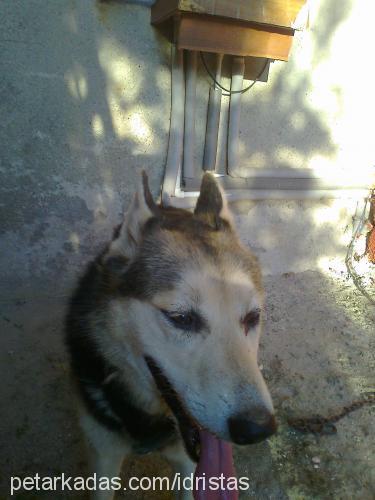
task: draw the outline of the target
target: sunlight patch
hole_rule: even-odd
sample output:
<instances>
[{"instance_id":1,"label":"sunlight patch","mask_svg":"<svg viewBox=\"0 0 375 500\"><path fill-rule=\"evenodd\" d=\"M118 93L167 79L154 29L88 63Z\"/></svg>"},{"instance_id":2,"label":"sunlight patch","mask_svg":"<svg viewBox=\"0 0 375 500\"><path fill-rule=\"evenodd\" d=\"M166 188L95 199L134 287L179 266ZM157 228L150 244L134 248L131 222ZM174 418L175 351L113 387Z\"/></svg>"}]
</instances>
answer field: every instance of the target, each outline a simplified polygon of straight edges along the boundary
<instances>
[{"instance_id":1,"label":"sunlight patch","mask_svg":"<svg viewBox=\"0 0 375 500\"><path fill-rule=\"evenodd\" d=\"M72 246L76 253L77 252L78 252L80 245L80 239L77 233L73 232L72 232L69 237L69 240L72 245Z\"/></svg>"},{"instance_id":2,"label":"sunlight patch","mask_svg":"<svg viewBox=\"0 0 375 500\"><path fill-rule=\"evenodd\" d=\"M151 131L149 127L142 117L140 113L135 113L130 116L130 121L129 119L131 133L134 138L140 142L151 139Z\"/></svg>"},{"instance_id":3,"label":"sunlight patch","mask_svg":"<svg viewBox=\"0 0 375 500\"><path fill-rule=\"evenodd\" d=\"M68 89L70 93L74 98L78 100L82 100L86 99L88 93L88 89L87 80L82 68L78 66L72 70L65 73L64 78Z\"/></svg>"},{"instance_id":4,"label":"sunlight patch","mask_svg":"<svg viewBox=\"0 0 375 500\"><path fill-rule=\"evenodd\" d=\"M92 129L93 135L97 138L102 138L104 135L104 125L102 119L100 115L95 113L93 117L91 125L92 125Z\"/></svg>"}]
</instances>

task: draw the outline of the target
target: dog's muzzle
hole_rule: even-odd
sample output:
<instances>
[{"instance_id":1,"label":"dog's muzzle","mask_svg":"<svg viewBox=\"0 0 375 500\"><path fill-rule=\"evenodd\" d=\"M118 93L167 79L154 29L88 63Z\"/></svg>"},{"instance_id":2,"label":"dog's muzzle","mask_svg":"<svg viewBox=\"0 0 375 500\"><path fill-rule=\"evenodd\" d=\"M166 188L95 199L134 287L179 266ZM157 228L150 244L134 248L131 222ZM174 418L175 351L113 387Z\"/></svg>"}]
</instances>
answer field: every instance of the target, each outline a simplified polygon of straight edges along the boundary
<instances>
[{"instance_id":1,"label":"dog's muzzle","mask_svg":"<svg viewBox=\"0 0 375 500\"><path fill-rule=\"evenodd\" d=\"M145 356L144 358L158 388L162 396L177 420L187 453L196 463L199 458L199 449L200 445L199 430L199 425L193 418L186 409L183 403L171 383L156 362L151 356Z\"/></svg>"},{"instance_id":2,"label":"dog's muzzle","mask_svg":"<svg viewBox=\"0 0 375 500\"><path fill-rule=\"evenodd\" d=\"M265 412L260 419L259 417L256 421L252 420L245 415L239 415L228 419L228 426L230 435L233 442L240 445L254 444L266 439L275 433L277 429L277 424L274 415Z\"/></svg>"}]
</instances>

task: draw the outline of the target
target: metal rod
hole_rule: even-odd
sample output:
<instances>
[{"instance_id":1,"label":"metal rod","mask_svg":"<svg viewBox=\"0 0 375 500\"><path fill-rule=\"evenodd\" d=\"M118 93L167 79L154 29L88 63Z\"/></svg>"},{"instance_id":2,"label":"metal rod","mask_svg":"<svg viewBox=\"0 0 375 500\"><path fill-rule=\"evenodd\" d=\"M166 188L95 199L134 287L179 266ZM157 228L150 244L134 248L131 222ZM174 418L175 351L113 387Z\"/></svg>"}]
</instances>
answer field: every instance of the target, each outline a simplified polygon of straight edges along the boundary
<instances>
[{"instance_id":1,"label":"metal rod","mask_svg":"<svg viewBox=\"0 0 375 500\"><path fill-rule=\"evenodd\" d=\"M230 99L229 119L228 130L227 156L228 162L227 167L229 173L233 172L239 166L239 138L240 122L241 102L242 94L238 92L243 89L243 82L245 66L244 57L239 57L233 57L232 70L231 91L238 93L231 94Z\"/></svg>"},{"instance_id":2,"label":"metal rod","mask_svg":"<svg viewBox=\"0 0 375 500\"><path fill-rule=\"evenodd\" d=\"M368 186L368 182L364 180L355 180L336 179L321 177L263 177L262 172L256 176L245 178L241 178L226 176L222 176L220 180L222 187L226 190L283 190L287 191L292 190L304 190L309 191L314 190L321 191L319 190L358 189L362 189ZM186 179L183 190L187 192L199 190L200 184L200 178L195 179Z\"/></svg>"},{"instance_id":3,"label":"metal rod","mask_svg":"<svg viewBox=\"0 0 375 500\"><path fill-rule=\"evenodd\" d=\"M197 175L194 156L195 148L195 122L196 100L197 65L197 51L187 51L186 68L186 79L185 102L185 115L184 132L183 155L183 172L184 178L193 178Z\"/></svg>"},{"instance_id":4,"label":"metal rod","mask_svg":"<svg viewBox=\"0 0 375 500\"><path fill-rule=\"evenodd\" d=\"M355 199L365 198L368 194L368 188L364 189L357 189L317 190L308 191L304 190L291 190L287 191L283 190L226 190L225 192L229 203L247 200L303 200L336 199L340 198ZM171 202L175 207L182 208L193 208L199 195L199 191L194 192L182 192L177 196L171 198Z\"/></svg>"},{"instance_id":5,"label":"metal rod","mask_svg":"<svg viewBox=\"0 0 375 500\"><path fill-rule=\"evenodd\" d=\"M183 146L183 132L185 97L184 66L183 65L183 50L178 49L172 44L172 61L171 108L170 129L167 156L162 191L162 203L165 205L170 205L169 198L174 195L176 191L178 175L181 169Z\"/></svg>"},{"instance_id":6,"label":"metal rod","mask_svg":"<svg viewBox=\"0 0 375 500\"><path fill-rule=\"evenodd\" d=\"M222 90L216 85L215 85L210 88L207 115L206 133L203 163L203 169L206 170L215 171L216 167L217 153L218 138L220 118ZM216 59L216 79L220 84L221 80L221 74L223 54L217 54Z\"/></svg>"}]
</instances>

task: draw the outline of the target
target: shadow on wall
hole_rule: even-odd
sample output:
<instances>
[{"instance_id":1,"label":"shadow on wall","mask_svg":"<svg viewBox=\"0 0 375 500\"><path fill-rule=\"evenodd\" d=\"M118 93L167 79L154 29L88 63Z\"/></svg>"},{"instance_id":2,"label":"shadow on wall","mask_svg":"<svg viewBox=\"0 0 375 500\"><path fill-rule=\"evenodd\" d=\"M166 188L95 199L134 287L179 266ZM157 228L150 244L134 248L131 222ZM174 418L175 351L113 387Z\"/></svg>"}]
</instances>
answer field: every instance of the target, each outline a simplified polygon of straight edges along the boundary
<instances>
[{"instance_id":1,"label":"shadow on wall","mask_svg":"<svg viewBox=\"0 0 375 500\"><path fill-rule=\"evenodd\" d=\"M257 84L249 95L245 94L243 98L242 128L243 132L240 142L240 151L244 162L229 174L240 177L246 177L247 167L283 167L288 169L309 167L329 169L333 166L341 145L331 133L343 110L342 90L333 71L337 69L330 60L331 70L326 66L323 73L319 73L319 80L314 74L325 61L331 57L331 43L338 28L350 16L353 2L348 0L339 5L329 0L317 2L314 6L314 14L313 25L303 32L296 32L289 62L274 62L271 66L269 82ZM342 47L342 51L349 52L347 47Z\"/></svg>"},{"instance_id":2,"label":"shadow on wall","mask_svg":"<svg viewBox=\"0 0 375 500\"><path fill-rule=\"evenodd\" d=\"M314 66L318 65L323 60L329 56L332 39L337 29L350 15L353 4L353 0L344 0L339 3L330 1L322 2L318 11L313 35L314 41L314 53L312 61Z\"/></svg>"},{"instance_id":3,"label":"shadow on wall","mask_svg":"<svg viewBox=\"0 0 375 500\"><path fill-rule=\"evenodd\" d=\"M2 91L6 118L2 125L3 142L7 145L1 162L10 171L3 189L3 203L10 215L3 222L5 249L2 258L5 279L14 289L32 280L59 282L63 287L73 282L82 262L94 254L111 233L135 189L139 171L144 167L149 172L152 191L158 195L162 177L168 139L170 104L170 45L149 26L149 9L119 1L105 2L89 0L43 5L36 0L25 6L20 2L4 8L6 20L3 43L8 50L3 54ZM271 82L254 87L254 97L244 98L243 113L248 124L244 131L252 141L241 138L245 154L247 141L252 143L250 155L244 154L244 163L248 156L258 158L258 163L272 167L275 158L285 155L285 162L290 166L290 150L300 164L308 156L329 152L334 148L327 130L316 112L305 102L305 90L310 86L308 70L289 88L287 75L295 70L292 63L287 63ZM204 88L198 94L198 130L200 138L204 130L208 85L207 75ZM327 20L331 33L342 19L341 15ZM303 215L303 224L307 227L314 222L308 213ZM295 249L295 260L304 253ZM10 34L17 30L17 40ZM197 150L202 153L202 145L197 144ZM268 128L279 132L270 135Z\"/></svg>"},{"instance_id":4,"label":"shadow on wall","mask_svg":"<svg viewBox=\"0 0 375 500\"><path fill-rule=\"evenodd\" d=\"M268 89L258 88L257 93L244 108L244 113L243 121L246 121L246 126L240 137L240 150L245 160L232 174L239 177L246 177L246 167L263 168L282 167L287 169L302 168L307 166L308 159L315 155L328 156L333 155L336 151L336 147L330 136L330 131L318 111L309 106L306 100L306 96L311 87L311 81L307 72L294 81L290 79L295 69L295 64L291 61L284 64L279 72L269 79L273 86ZM246 140L246 136L251 137L251 145ZM265 91L265 97L260 93Z\"/></svg>"},{"instance_id":5,"label":"shadow on wall","mask_svg":"<svg viewBox=\"0 0 375 500\"><path fill-rule=\"evenodd\" d=\"M2 149L2 169L8 174L2 187L2 203L8 215L2 219L3 249L1 260L4 282L24 292L29 282L39 280L44 284L58 281L62 287L74 280L83 260L96 253L101 244L109 238L136 188L140 170L144 167L148 171L153 192L158 193L162 177L169 126L170 89L169 48L149 26L149 9L121 3L103 3L92 0L70 1L46 4L39 2L2 4L5 23L2 45L0 88L4 120L0 126Z\"/></svg>"}]
</instances>

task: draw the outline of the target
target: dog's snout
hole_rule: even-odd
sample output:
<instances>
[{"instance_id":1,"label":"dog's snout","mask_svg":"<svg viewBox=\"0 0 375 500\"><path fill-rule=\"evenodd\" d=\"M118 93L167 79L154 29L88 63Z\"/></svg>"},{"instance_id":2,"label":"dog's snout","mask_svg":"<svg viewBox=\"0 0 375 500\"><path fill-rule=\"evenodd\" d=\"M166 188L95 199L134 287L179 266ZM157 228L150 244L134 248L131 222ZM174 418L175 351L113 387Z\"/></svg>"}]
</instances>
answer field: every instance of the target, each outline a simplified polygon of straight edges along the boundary
<instances>
[{"instance_id":1,"label":"dog's snout","mask_svg":"<svg viewBox=\"0 0 375 500\"><path fill-rule=\"evenodd\" d=\"M234 443L242 445L257 443L269 437L275 433L277 429L277 424L274 415L268 413L256 418L243 414L229 418L228 423L230 436Z\"/></svg>"}]
</instances>

